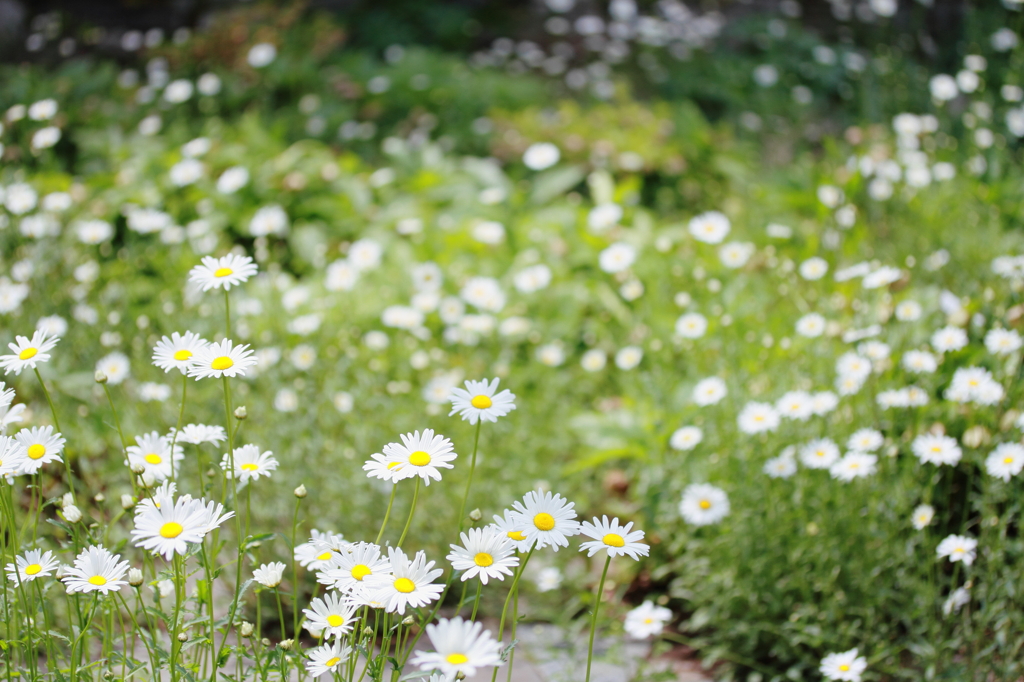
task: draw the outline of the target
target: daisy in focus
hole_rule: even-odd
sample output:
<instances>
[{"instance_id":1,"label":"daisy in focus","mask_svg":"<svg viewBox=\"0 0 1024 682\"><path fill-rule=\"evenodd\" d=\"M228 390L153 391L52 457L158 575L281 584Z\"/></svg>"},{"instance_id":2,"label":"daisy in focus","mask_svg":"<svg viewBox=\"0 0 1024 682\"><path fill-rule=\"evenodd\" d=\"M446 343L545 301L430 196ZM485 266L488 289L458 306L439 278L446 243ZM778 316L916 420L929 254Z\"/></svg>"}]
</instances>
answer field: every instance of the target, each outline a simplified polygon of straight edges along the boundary
<instances>
[{"instance_id":1,"label":"daisy in focus","mask_svg":"<svg viewBox=\"0 0 1024 682\"><path fill-rule=\"evenodd\" d=\"M390 471L394 471L395 480L419 476L425 485L429 485L431 480L441 481L440 468L452 469L450 462L457 458L452 442L444 436L437 434L431 429L425 429L422 433L418 431L411 434L400 434L402 444L391 443L384 446L383 451Z\"/></svg>"},{"instance_id":2,"label":"daisy in focus","mask_svg":"<svg viewBox=\"0 0 1024 682\"><path fill-rule=\"evenodd\" d=\"M278 468L279 464L271 451L260 452L260 448L252 443L234 449L233 453L224 453L220 466L226 473L227 477L237 479L239 485L244 487L248 482L256 480L262 477L270 477L272 472Z\"/></svg>"},{"instance_id":3,"label":"daisy in focus","mask_svg":"<svg viewBox=\"0 0 1024 682\"><path fill-rule=\"evenodd\" d=\"M389 550L389 561L391 568L391 575L375 575L367 586L377 590L377 599L383 602L387 611L404 615L407 607L420 608L438 599L445 586L431 582L443 573L443 569L433 569L434 561L428 562L424 551L419 551L412 560L400 549L391 546Z\"/></svg>"},{"instance_id":4,"label":"daisy in focus","mask_svg":"<svg viewBox=\"0 0 1024 682\"><path fill-rule=\"evenodd\" d=\"M128 446L126 450L127 458L126 464L132 468L140 465L143 469L143 475L149 474L156 482L161 482L172 476L173 472L179 468L177 463L184 459L183 451L180 445L175 444L172 451L170 439L155 432L136 437L136 445Z\"/></svg>"},{"instance_id":5,"label":"daisy in focus","mask_svg":"<svg viewBox=\"0 0 1024 682\"><path fill-rule=\"evenodd\" d=\"M188 545L202 542L207 530L202 510L196 507L203 507L202 501L183 496L172 505L166 503L141 507L139 512L135 516L135 527L131 532L134 545L161 555L169 562L174 554L183 555L188 552Z\"/></svg>"},{"instance_id":6,"label":"daisy in focus","mask_svg":"<svg viewBox=\"0 0 1024 682\"><path fill-rule=\"evenodd\" d=\"M246 370L256 365L257 361L253 351L246 345L236 345L229 339L225 339L219 342L213 342L198 351L194 356L194 362L188 369L188 376L198 379L245 376Z\"/></svg>"},{"instance_id":7,"label":"daisy in focus","mask_svg":"<svg viewBox=\"0 0 1024 682\"><path fill-rule=\"evenodd\" d=\"M568 547L568 537L579 535L581 525L575 520L577 516L573 503L566 500L559 495L548 492L531 491L526 494L521 502L517 501L513 503L513 508L520 516L522 525L520 529L531 544L535 542L538 549L550 546L556 553L560 547Z\"/></svg>"},{"instance_id":8,"label":"daisy in focus","mask_svg":"<svg viewBox=\"0 0 1024 682\"><path fill-rule=\"evenodd\" d=\"M209 344L197 334L187 331L182 335L174 331L170 337L164 336L154 347L152 357L152 363L166 373L177 368L182 374L186 374L188 370L193 364L195 356Z\"/></svg>"},{"instance_id":9,"label":"daisy in focus","mask_svg":"<svg viewBox=\"0 0 1024 682\"><path fill-rule=\"evenodd\" d=\"M490 382L469 380L465 382L465 389L459 388L453 388L449 399L453 405L449 416L459 414L473 426L479 421L497 422L498 417L503 417L516 408L514 401L516 396L506 389L496 394L499 383L499 378L494 378Z\"/></svg>"},{"instance_id":10,"label":"daisy in focus","mask_svg":"<svg viewBox=\"0 0 1024 682\"><path fill-rule=\"evenodd\" d=\"M513 544L517 551L523 553L529 551L534 545L535 539L528 538L524 530L526 521L521 513L506 509L502 515L493 515L494 522L490 527L500 533L504 534Z\"/></svg>"},{"instance_id":11,"label":"daisy in focus","mask_svg":"<svg viewBox=\"0 0 1024 682\"><path fill-rule=\"evenodd\" d=\"M629 522L624 526L620 525L618 518L613 518L610 522L606 515L600 519L594 517L592 522L584 521L581 525L581 534L594 540L581 543L580 551L587 551L589 558L601 550L606 550L609 557L626 556L638 561L642 556L647 556L649 552L649 546L641 542L645 535L643 530L632 530L633 523Z\"/></svg>"},{"instance_id":12,"label":"daisy in focus","mask_svg":"<svg viewBox=\"0 0 1024 682\"><path fill-rule=\"evenodd\" d=\"M24 369L36 370L38 362L47 362L51 358L49 351L53 349L60 339L56 337L49 337L44 331L36 330L31 339L23 336L16 336L16 342L7 344L14 354L0 356L0 368L4 369L6 374L14 373L19 376Z\"/></svg>"},{"instance_id":13,"label":"daisy in focus","mask_svg":"<svg viewBox=\"0 0 1024 682\"><path fill-rule=\"evenodd\" d=\"M196 265L189 273L189 280L196 283L204 292L216 288L220 288L229 291L231 287L240 285L256 274L258 269L251 257L231 254L218 258L209 256L203 258L200 265Z\"/></svg>"},{"instance_id":14,"label":"daisy in focus","mask_svg":"<svg viewBox=\"0 0 1024 682\"><path fill-rule=\"evenodd\" d=\"M387 576L392 572L389 560L381 556L381 547L371 543L356 543L349 546L348 551L335 555L324 568L319 571L317 578L318 582L343 592L348 592L365 583L372 583L377 576Z\"/></svg>"},{"instance_id":15,"label":"daisy in focus","mask_svg":"<svg viewBox=\"0 0 1024 682\"><path fill-rule=\"evenodd\" d=\"M312 599L309 609L304 609L303 613L306 617L305 628L312 633L317 633L317 636L337 637L345 634L352 630L356 607L351 601L342 598L332 593L328 593L324 597Z\"/></svg>"},{"instance_id":16,"label":"daisy in focus","mask_svg":"<svg viewBox=\"0 0 1024 682\"><path fill-rule=\"evenodd\" d=\"M15 563L7 563L6 570L9 578L17 585L37 579L50 576L59 565L59 562L50 551L28 550L23 555L15 557Z\"/></svg>"},{"instance_id":17,"label":"daisy in focus","mask_svg":"<svg viewBox=\"0 0 1024 682\"><path fill-rule=\"evenodd\" d=\"M120 556L113 554L101 546L92 546L82 551L76 558L73 567L68 567L62 579L68 593L85 592L99 592L104 594L119 590L128 583L123 579L129 568L128 561L119 562Z\"/></svg>"},{"instance_id":18,"label":"daisy in focus","mask_svg":"<svg viewBox=\"0 0 1024 682\"><path fill-rule=\"evenodd\" d=\"M272 562L268 564L261 564L261 566L253 571L253 580L267 588L277 588L283 580L283 575L286 565L281 562Z\"/></svg>"},{"instance_id":19,"label":"daisy in focus","mask_svg":"<svg viewBox=\"0 0 1024 682\"><path fill-rule=\"evenodd\" d=\"M472 528L461 534L462 545L450 545L452 551L446 558L452 565L454 570L463 571L461 580L465 581L478 576L482 584L486 585L489 579L503 580L505 575L512 576L514 568L519 565L519 559L515 555L515 548L511 539L505 534L491 527L484 528Z\"/></svg>"},{"instance_id":20,"label":"daisy in focus","mask_svg":"<svg viewBox=\"0 0 1024 682\"><path fill-rule=\"evenodd\" d=\"M459 616L452 619L441 619L438 623L427 625L426 632L435 651L431 652L418 651L411 663L423 670L438 670L450 681L458 676L473 677L479 668L501 666L501 643L492 638L489 631L483 631L483 626L480 622L465 621Z\"/></svg>"},{"instance_id":21,"label":"daisy in focus","mask_svg":"<svg viewBox=\"0 0 1024 682\"><path fill-rule=\"evenodd\" d=\"M341 553L347 553L352 544L346 542L343 535L327 532L322 532L314 528L311 532L310 540L295 547L293 552L295 560L304 568L317 571L329 565L332 558Z\"/></svg>"},{"instance_id":22,"label":"daisy in focus","mask_svg":"<svg viewBox=\"0 0 1024 682\"><path fill-rule=\"evenodd\" d=\"M55 461L62 462L61 453L65 444L65 440L60 433L54 433L53 426L33 427L29 429L24 429L14 436L15 441L24 449L24 459L22 465L22 472L29 475L37 473L43 465Z\"/></svg>"},{"instance_id":23,"label":"daisy in focus","mask_svg":"<svg viewBox=\"0 0 1024 682\"><path fill-rule=\"evenodd\" d=\"M332 644L325 644L309 651L306 666L307 671L312 677L317 678L333 672L342 664L348 660L352 650L339 639Z\"/></svg>"}]
</instances>

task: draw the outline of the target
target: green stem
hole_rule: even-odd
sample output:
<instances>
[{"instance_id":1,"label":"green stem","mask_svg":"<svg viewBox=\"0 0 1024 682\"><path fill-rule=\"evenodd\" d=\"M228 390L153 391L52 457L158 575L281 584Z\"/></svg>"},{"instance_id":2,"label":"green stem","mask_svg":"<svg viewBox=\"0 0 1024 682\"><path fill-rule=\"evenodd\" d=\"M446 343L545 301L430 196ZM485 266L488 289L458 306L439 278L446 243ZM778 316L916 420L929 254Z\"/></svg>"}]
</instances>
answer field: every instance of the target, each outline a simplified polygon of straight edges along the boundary
<instances>
[{"instance_id":1,"label":"green stem","mask_svg":"<svg viewBox=\"0 0 1024 682\"><path fill-rule=\"evenodd\" d=\"M499 643L503 642L503 636L508 607L513 595L517 590L518 584L532 555L536 548L535 544L529 551L522 562L511 583L508 594L504 603L499 623L499 627L497 639ZM495 682L497 677L498 669L496 666L492 675L491 682Z\"/></svg>"},{"instance_id":2,"label":"green stem","mask_svg":"<svg viewBox=\"0 0 1024 682\"><path fill-rule=\"evenodd\" d=\"M481 598L482 588L482 581L478 581L478 585L474 601L474 605L472 611L471 617L470 621L475 621L477 614Z\"/></svg>"},{"instance_id":3,"label":"green stem","mask_svg":"<svg viewBox=\"0 0 1024 682\"><path fill-rule=\"evenodd\" d=\"M418 498L418 493L420 485L420 477L417 476L414 489L414 493L410 507L408 518L405 527L397 544L396 547L400 548L410 529Z\"/></svg>"},{"instance_id":4,"label":"green stem","mask_svg":"<svg viewBox=\"0 0 1024 682\"><path fill-rule=\"evenodd\" d=\"M465 510L470 492L476 465L479 440L482 425L482 421L478 421L475 435L473 451L471 459L471 463L465 491L460 508L458 519L460 533L462 531L465 517Z\"/></svg>"},{"instance_id":5,"label":"green stem","mask_svg":"<svg viewBox=\"0 0 1024 682\"><path fill-rule=\"evenodd\" d=\"M177 659L180 652L180 643L178 640L181 620L182 598L184 590L184 580L182 574L182 560L180 556L175 554L172 559L172 563L174 576L175 600L174 616L171 637L171 676L172 682L177 682L178 678L177 663Z\"/></svg>"},{"instance_id":6,"label":"green stem","mask_svg":"<svg viewBox=\"0 0 1024 682\"><path fill-rule=\"evenodd\" d=\"M299 584L297 568L297 562L295 556L298 522L298 514L302 498L296 497L296 503L293 515L291 538L291 546L293 585L293 635L297 641L299 637L298 620Z\"/></svg>"},{"instance_id":7,"label":"green stem","mask_svg":"<svg viewBox=\"0 0 1024 682\"><path fill-rule=\"evenodd\" d=\"M33 370L43 391L50 409L56 431L62 433L54 403L37 367ZM77 505L77 500L72 473L70 465L70 457L69 448L65 445L62 459L65 466L65 471L67 478L70 491L72 495L73 502Z\"/></svg>"},{"instance_id":8,"label":"green stem","mask_svg":"<svg viewBox=\"0 0 1024 682\"><path fill-rule=\"evenodd\" d=\"M396 495L397 489L397 483L392 483L392 490L386 512L382 525L374 544L379 545L383 536L385 529L387 525Z\"/></svg>"},{"instance_id":9,"label":"green stem","mask_svg":"<svg viewBox=\"0 0 1024 682\"><path fill-rule=\"evenodd\" d=\"M595 600L592 617L588 649L588 655L585 682L590 681L593 652L597 623L599 608L603 594L603 589L610 564L611 558L610 553L606 559L601 578L597 589L595 593Z\"/></svg>"},{"instance_id":10,"label":"green stem","mask_svg":"<svg viewBox=\"0 0 1024 682\"><path fill-rule=\"evenodd\" d=\"M283 610L280 592L278 588L274 588L279 618L281 633L281 641L287 639L285 620L283 616Z\"/></svg>"}]
</instances>

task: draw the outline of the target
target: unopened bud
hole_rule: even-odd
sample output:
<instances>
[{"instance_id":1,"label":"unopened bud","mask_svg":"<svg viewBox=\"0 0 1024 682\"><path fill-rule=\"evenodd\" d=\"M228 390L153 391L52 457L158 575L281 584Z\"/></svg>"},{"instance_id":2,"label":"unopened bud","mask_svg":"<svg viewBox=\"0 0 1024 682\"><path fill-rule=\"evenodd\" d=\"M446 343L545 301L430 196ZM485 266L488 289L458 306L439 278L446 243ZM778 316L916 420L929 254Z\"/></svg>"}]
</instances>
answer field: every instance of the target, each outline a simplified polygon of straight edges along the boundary
<instances>
[{"instance_id":1,"label":"unopened bud","mask_svg":"<svg viewBox=\"0 0 1024 682\"><path fill-rule=\"evenodd\" d=\"M466 679L466 675L464 672L460 671L455 675L455 680L464 680Z\"/></svg>"},{"instance_id":2,"label":"unopened bud","mask_svg":"<svg viewBox=\"0 0 1024 682\"><path fill-rule=\"evenodd\" d=\"M144 464L136 462L136 463L131 464L130 468L133 473L138 475L145 472L145 468Z\"/></svg>"},{"instance_id":3,"label":"unopened bud","mask_svg":"<svg viewBox=\"0 0 1024 682\"><path fill-rule=\"evenodd\" d=\"M234 411L234 415L237 420L245 420L247 417L247 410L245 406L238 406Z\"/></svg>"},{"instance_id":4,"label":"unopened bud","mask_svg":"<svg viewBox=\"0 0 1024 682\"><path fill-rule=\"evenodd\" d=\"M55 573L56 580L62 580L68 575L69 567L64 565L59 565Z\"/></svg>"},{"instance_id":5,"label":"unopened bud","mask_svg":"<svg viewBox=\"0 0 1024 682\"><path fill-rule=\"evenodd\" d=\"M294 639L287 639L278 643L279 648L285 651L290 651L293 647L294 643Z\"/></svg>"},{"instance_id":6,"label":"unopened bud","mask_svg":"<svg viewBox=\"0 0 1024 682\"><path fill-rule=\"evenodd\" d=\"M374 629L370 627L365 627L362 633L363 635L368 637L374 635Z\"/></svg>"},{"instance_id":7,"label":"unopened bud","mask_svg":"<svg viewBox=\"0 0 1024 682\"><path fill-rule=\"evenodd\" d=\"M108 378L106 374L101 371L97 370L94 375L94 379L96 383L102 384L106 384L108 382Z\"/></svg>"},{"instance_id":8,"label":"unopened bud","mask_svg":"<svg viewBox=\"0 0 1024 682\"><path fill-rule=\"evenodd\" d=\"M189 637L187 633L185 632L182 632L178 633L177 638L179 642L184 643L188 641Z\"/></svg>"},{"instance_id":9,"label":"unopened bud","mask_svg":"<svg viewBox=\"0 0 1024 682\"><path fill-rule=\"evenodd\" d=\"M136 568L130 568L128 572L128 582L133 587L140 587L143 583L144 579L142 571Z\"/></svg>"},{"instance_id":10,"label":"unopened bud","mask_svg":"<svg viewBox=\"0 0 1024 682\"><path fill-rule=\"evenodd\" d=\"M265 647L269 647L273 644L272 643L268 638L262 638L261 640L261 644Z\"/></svg>"},{"instance_id":11,"label":"unopened bud","mask_svg":"<svg viewBox=\"0 0 1024 682\"><path fill-rule=\"evenodd\" d=\"M253 633L254 629L254 625L249 622L245 621L241 623L240 630L241 636L246 638L250 637Z\"/></svg>"},{"instance_id":12,"label":"unopened bud","mask_svg":"<svg viewBox=\"0 0 1024 682\"><path fill-rule=\"evenodd\" d=\"M75 501L72 493L68 492L62 496L61 501L61 507L65 507L73 505Z\"/></svg>"},{"instance_id":13,"label":"unopened bud","mask_svg":"<svg viewBox=\"0 0 1024 682\"><path fill-rule=\"evenodd\" d=\"M152 488L156 482L155 475L151 472L146 471L140 477L140 481L143 487L148 488Z\"/></svg>"},{"instance_id":14,"label":"unopened bud","mask_svg":"<svg viewBox=\"0 0 1024 682\"><path fill-rule=\"evenodd\" d=\"M63 511L63 515L66 520L71 523L75 523L81 520L83 514L74 504L64 507Z\"/></svg>"},{"instance_id":15,"label":"unopened bud","mask_svg":"<svg viewBox=\"0 0 1024 682\"><path fill-rule=\"evenodd\" d=\"M472 510L469 514L469 518L474 522L479 522L482 518L482 514L481 509L477 508Z\"/></svg>"},{"instance_id":16,"label":"unopened bud","mask_svg":"<svg viewBox=\"0 0 1024 682\"><path fill-rule=\"evenodd\" d=\"M294 489L294 493L295 497L301 499L307 497L307 488L303 485L301 485Z\"/></svg>"},{"instance_id":17,"label":"unopened bud","mask_svg":"<svg viewBox=\"0 0 1024 682\"><path fill-rule=\"evenodd\" d=\"M130 510L135 506L136 502L135 498L131 495L127 494L121 494L121 505L124 510Z\"/></svg>"},{"instance_id":18,"label":"unopened bud","mask_svg":"<svg viewBox=\"0 0 1024 682\"><path fill-rule=\"evenodd\" d=\"M412 616L407 616L407 617L403 619L402 624L403 625L408 626L406 627L411 626L415 624L415 618Z\"/></svg>"},{"instance_id":19,"label":"unopened bud","mask_svg":"<svg viewBox=\"0 0 1024 682\"><path fill-rule=\"evenodd\" d=\"M96 503L101 503L105 501L105 495L102 493L97 493L93 498Z\"/></svg>"}]
</instances>

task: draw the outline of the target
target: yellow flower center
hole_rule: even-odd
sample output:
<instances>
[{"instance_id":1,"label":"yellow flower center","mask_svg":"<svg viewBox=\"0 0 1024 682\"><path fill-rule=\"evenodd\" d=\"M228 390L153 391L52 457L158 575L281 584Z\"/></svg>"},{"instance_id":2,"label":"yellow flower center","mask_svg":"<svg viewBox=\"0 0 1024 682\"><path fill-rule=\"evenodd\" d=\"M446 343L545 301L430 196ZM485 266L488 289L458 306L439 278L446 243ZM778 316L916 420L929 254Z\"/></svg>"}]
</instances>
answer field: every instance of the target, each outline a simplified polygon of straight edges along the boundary
<instances>
[{"instance_id":1,"label":"yellow flower center","mask_svg":"<svg viewBox=\"0 0 1024 682\"><path fill-rule=\"evenodd\" d=\"M398 467L403 463L400 462L391 462L387 464L387 470L391 470Z\"/></svg>"},{"instance_id":2,"label":"yellow flower center","mask_svg":"<svg viewBox=\"0 0 1024 682\"><path fill-rule=\"evenodd\" d=\"M471 401L471 405L475 408L480 409L486 409L491 407L493 403L490 397L485 395L478 395L473 397Z\"/></svg>"},{"instance_id":3,"label":"yellow flower center","mask_svg":"<svg viewBox=\"0 0 1024 682\"><path fill-rule=\"evenodd\" d=\"M34 460L38 460L44 456L46 452L46 447L39 443L31 445L27 450L28 457Z\"/></svg>"},{"instance_id":4,"label":"yellow flower center","mask_svg":"<svg viewBox=\"0 0 1024 682\"><path fill-rule=\"evenodd\" d=\"M220 278L228 276L233 274L233 269L225 267L221 267L214 272L214 276Z\"/></svg>"},{"instance_id":5,"label":"yellow flower center","mask_svg":"<svg viewBox=\"0 0 1024 682\"><path fill-rule=\"evenodd\" d=\"M330 627L341 627L344 623L344 619L336 614L331 614L325 619Z\"/></svg>"},{"instance_id":6,"label":"yellow flower center","mask_svg":"<svg viewBox=\"0 0 1024 682\"><path fill-rule=\"evenodd\" d=\"M37 355L38 349L31 347L23 350L19 353L19 359L23 360L27 360Z\"/></svg>"},{"instance_id":7,"label":"yellow flower center","mask_svg":"<svg viewBox=\"0 0 1024 682\"><path fill-rule=\"evenodd\" d=\"M35 575L41 572L42 568L41 564L30 564L24 568L24 573L27 575Z\"/></svg>"},{"instance_id":8,"label":"yellow flower center","mask_svg":"<svg viewBox=\"0 0 1024 682\"><path fill-rule=\"evenodd\" d=\"M162 463L162 457L154 453L150 453L144 456L144 461L150 464L157 465Z\"/></svg>"},{"instance_id":9,"label":"yellow flower center","mask_svg":"<svg viewBox=\"0 0 1024 682\"><path fill-rule=\"evenodd\" d=\"M359 564L354 566L351 570L351 574L354 579L358 581L362 581L364 577L372 573L371 569L367 565Z\"/></svg>"},{"instance_id":10,"label":"yellow flower center","mask_svg":"<svg viewBox=\"0 0 1024 682\"><path fill-rule=\"evenodd\" d=\"M555 520L552 515L542 512L534 516L534 524L540 531L549 531L553 529L555 525Z\"/></svg>"},{"instance_id":11,"label":"yellow flower center","mask_svg":"<svg viewBox=\"0 0 1024 682\"><path fill-rule=\"evenodd\" d=\"M700 508L706 510L710 508L711 504L709 500L703 499L698 502L700 503L699 504Z\"/></svg>"},{"instance_id":12,"label":"yellow flower center","mask_svg":"<svg viewBox=\"0 0 1024 682\"><path fill-rule=\"evenodd\" d=\"M259 468L257 464L249 463L241 464L240 468L244 471L255 471Z\"/></svg>"},{"instance_id":13,"label":"yellow flower center","mask_svg":"<svg viewBox=\"0 0 1024 682\"><path fill-rule=\"evenodd\" d=\"M459 653L454 653L448 655L445 660L449 663L455 665L459 665L467 663L469 659L466 655Z\"/></svg>"},{"instance_id":14,"label":"yellow flower center","mask_svg":"<svg viewBox=\"0 0 1024 682\"><path fill-rule=\"evenodd\" d=\"M474 561L479 567L489 567L494 563L493 558L490 554L483 552L475 554Z\"/></svg>"},{"instance_id":15,"label":"yellow flower center","mask_svg":"<svg viewBox=\"0 0 1024 682\"><path fill-rule=\"evenodd\" d=\"M937 453L941 452L941 447L936 445L934 446L932 446L931 451L935 453Z\"/></svg>"},{"instance_id":16,"label":"yellow flower center","mask_svg":"<svg viewBox=\"0 0 1024 682\"><path fill-rule=\"evenodd\" d=\"M602 540L604 544L614 547L624 547L625 542L622 536L618 534L614 533L609 533L604 536Z\"/></svg>"},{"instance_id":17,"label":"yellow flower center","mask_svg":"<svg viewBox=\"0 0 1024 682\"><path fill-rule=\"evenodd\" d=\"M424 451L413 451L409 457L409 462L415 466L419 466L420 467L428 465L431 461L430 455Z\"/></svg>"},{"instance_id":18,"label":"yellow flower center","mask_svg":"<svg viewBox=\"0 0 1024 682\"><path fill-rule=\"evenodd\" d=\"M100 575L95 575L88 579L89 583L95 586L102 586L107 583L107 579Z\"/></svg>"},{"instance_id":19,"label":"yellow flower center","mask_svg":"<svg viewBox=\"0 0 1024 682\"><path fill-rule=\"evenodd\" d=\"M222 371L231 368L234 364L233 360L229 357L225 356L221 356L214 359L211 364L211 368L218 371Z\"/></svg>"},{"instance_id":20,"label":"yellow flower center","mask_svg":"<svg viewBox=\"0 0 1024 682\"><path fill-rule=\"evenodd\" d=\"M511 539L515 541L523 541L527 538L524 533L520 531L512 531L507 533L507 536Z\"/></svg>"},{"instance_id":21,"label":"yellow flower center","mask_svg":"<svg viewBox=\"0 0 1024 682\"><path fill-rule=\"evenodd\" d=\"M161 526L160 533L161 536L168 539L172 539L178 537L184 530L182 525L176 522L167 522Z\"/></svg>"},{"instance_id":22,"label":"yellow flower center","mask_svg":"<svg viewBox=\"0 0 1024 682\"><path fill-rule=\"evenodd\" d=\"M325 561L331 558L331 553L332 552L328 551L317 556L316 559L319 561Z\"/></svg>"},{"instance_id":23,"label":"yellow flower center","mask_svg":"<svg viewBox=\"0 0 1024 682\"><path fill-rule=\"evenodd\" d=\"M846 664L842 664L839 666L839 670L845 672L850 670L850 666Z\"/></svg>"},{"instance_id":24,"label":"yellow flower center","mask_svg":"<svg viewBox=\"0 0 1024 682\"><path fill-rule=\"evenodd\" d=\"M193 354L190 350L183 349L176 351L173 355L173 359L177 361L183 361L187 360L191 358Z\"/></svg>"},{"instance_id":25,"label":"yellow flower center","mask_svg":"<svg viewBox=\"0 0 1024 682\"><path fill-rule=\"evenodd\" d=\"M394 581L394 587L398 592L405 593L412 593L416 588L415 584L409 578L399 578Z\"/></svg>"},{"instance_id":26,"label":"yellow flower center","mask_svg":"<svg viewBox=\"0 0 1024 682\"><path fill-rule=\"evenodd\" d=\"M652 618L647 618L642 622L645 624L650 624L654 622Z\"/></svg>"},{"instance_id":27,"label":"yellow flower center","mask_svg":"<svg viewBox=\"0 0 1024 682\"><path fill-rule=\"evenodd\" d=\"M1003 461L1004 461L1004 464L1012 464L1014 460L1013 461L1013 457L1005 457ZM30 451L30 457L31 455L31 449Z\"/></svg>"},{"instance_id":28,"label":"yellow flower center","mask_svg":"<svg viewBox=\"0 0 1024 682\"><path fill-rule=\"evenodd\" d=\"M325 667L331 668L337 665L342 660L338 657L333 657L325 662Z\"/></svg>"}]
</instances>

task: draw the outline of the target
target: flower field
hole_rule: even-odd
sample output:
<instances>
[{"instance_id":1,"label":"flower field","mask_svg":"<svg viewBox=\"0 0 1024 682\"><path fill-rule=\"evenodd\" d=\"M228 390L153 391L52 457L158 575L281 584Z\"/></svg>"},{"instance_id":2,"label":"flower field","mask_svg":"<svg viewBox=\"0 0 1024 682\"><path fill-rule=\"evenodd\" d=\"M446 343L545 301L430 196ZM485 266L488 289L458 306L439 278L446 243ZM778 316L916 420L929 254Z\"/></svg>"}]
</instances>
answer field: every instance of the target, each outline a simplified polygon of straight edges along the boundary
<instances>
[{"instance_id":1,"label":"flower field","mask_svg":"<svg viewBox=\"0 0 1024 682\"><path fill-rule=\"evenodd\" d=\"M591 682L593 664L617 656L594 641L650 643L635 682L676 679L665 661L696 656L714 680L1024 680L1023 496L1024 444L1024 204L1021 3L967 7L957 41L927 47L931 2L830 2L827 23L815 25L794 0L758 12L735 5L546 0L511 38L466 19L467 49L371 41L356 19L270 3L223 10L194 30L113 30L46 13L28 21L18 56L0 64L0 336L0 434L1 586L0 679L16 680L511 680L525 624L555 623L588 651L566 682Z\"/></svg>"}]
</instances>

